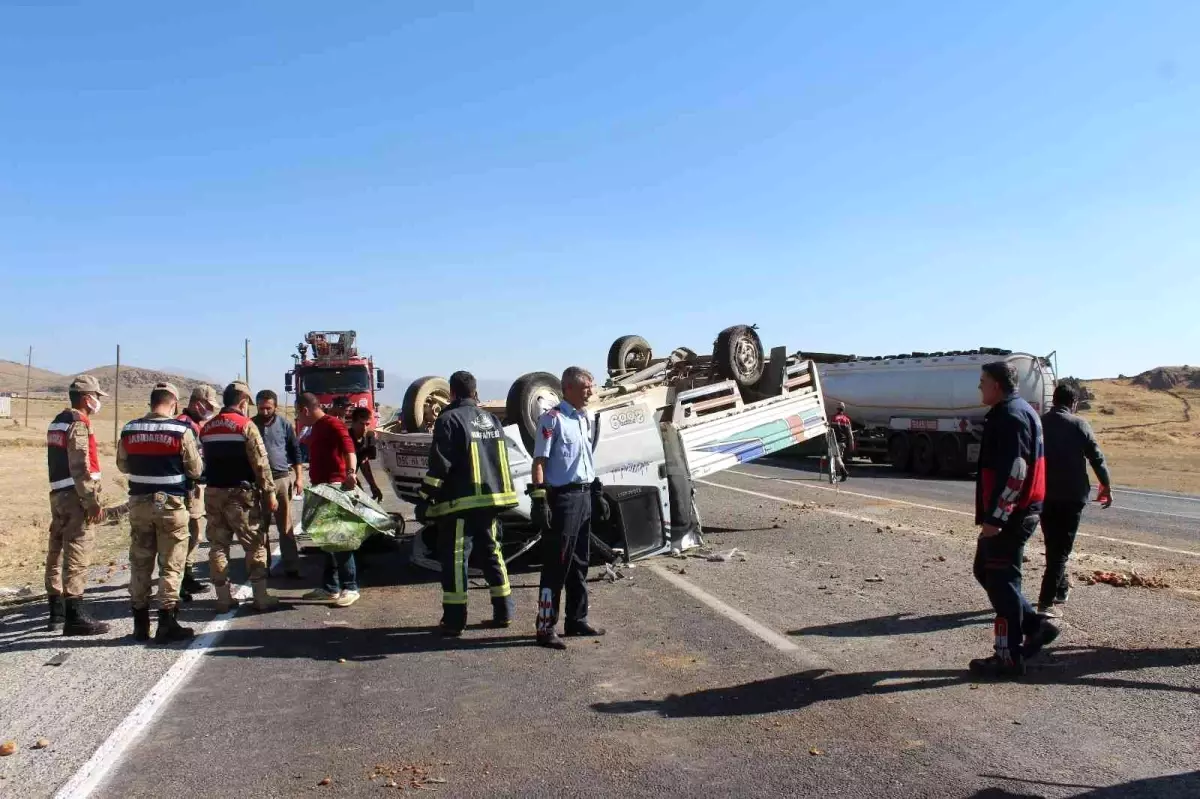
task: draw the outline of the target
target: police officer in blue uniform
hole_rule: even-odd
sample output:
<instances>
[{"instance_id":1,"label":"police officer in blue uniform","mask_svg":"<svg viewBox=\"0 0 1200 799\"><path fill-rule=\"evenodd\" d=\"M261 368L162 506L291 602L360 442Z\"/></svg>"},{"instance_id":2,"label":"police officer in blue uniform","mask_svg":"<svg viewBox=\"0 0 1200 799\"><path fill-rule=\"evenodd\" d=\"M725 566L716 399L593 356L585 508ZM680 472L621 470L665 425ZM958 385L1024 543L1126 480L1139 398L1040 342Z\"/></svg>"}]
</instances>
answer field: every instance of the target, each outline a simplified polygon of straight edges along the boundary
<instances>
[{"instance_id":1,"label":"police officer in blue uniform","mask_svg":"<svg viewBox=\"0 0 1200 799\"><path fill-rule=\"evenodd\" d=\"M586 408L595 387L592 375L581 367L569 367L562 375L563 402L540 417L530 489L532 522L543 532L542 561L536 639L539 646L565 650L566 644L556 633L561 594L565 586L566 596L564 631L566 636L599 636L606 632L588 623L588 602L586 582L590 553L590 536L593 516L606 521L610 512L594 467L592 427Z\"/></svg>"}]
</instances>

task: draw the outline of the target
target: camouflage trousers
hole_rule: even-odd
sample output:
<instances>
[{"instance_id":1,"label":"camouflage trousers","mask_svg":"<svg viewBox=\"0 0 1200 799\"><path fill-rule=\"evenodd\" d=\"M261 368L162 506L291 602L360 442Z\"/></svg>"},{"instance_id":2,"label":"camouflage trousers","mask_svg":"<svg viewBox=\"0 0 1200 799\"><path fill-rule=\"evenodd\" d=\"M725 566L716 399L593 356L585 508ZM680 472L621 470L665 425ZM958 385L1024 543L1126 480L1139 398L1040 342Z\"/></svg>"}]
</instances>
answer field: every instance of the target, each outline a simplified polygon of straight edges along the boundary
<instances>
[{"instance_id":1,"label":"camouflage trousers","mask_svg":"<svg viewBox=\"0 0 1200 799\"><path fill-rule=\"evenodd\" d=\"M188 529L189 535L186 565L189 569L196 563L198 545L205 532L206 523L204 494L205 490L204 484L196 484L192 492L187 499L187 505L189 514L188 523Z\"/></svg>"},{"instance_id":2,"label":"camouflage trousers","mask_svg":"<svg viewBox=\"0 0 1200 799\"><path fill-rule=\"evenodd\" d=\"M160 493L130 496L129 514L131 529L130 556L130 592L133 608L140 609L149 607L153 572L156 560L159 566L158 601L160 609L167 610L175 607L178 603L183 571L186 562L188 542L188 513L183 496Z\"/></svg>"},{"instance_id":3,"label":"camouflage trousers","mask_svg":"<svg viewBox=\"0 0 1200 799\"><path fill-rule=\"evenodd\" d=\"M206 490L205 504L208 523L209 558L210 576L215 586L223 586L227 581L228 560L232 544L236 540L244 549L248 575L251 583L265 581L268 573L269 557L265 534L251 526L251 515L257 498L254 490L239 488L219 488L208 486Z\"/></svg>"},{"instance_id":4,"label":"camouflage trousers","mask_svg":"<svg viewBox=\"0 0 1200 799\"><path fill-rule=\"evenodd\" d=\"M81 499L73 489L55 492L50 494L52 516L50 528L45 574L45 587L48 595L78 598L83 596L87 581L87 573L94 536L94 526L87 522L85 510Z\"/></svg>"}]
</instances>

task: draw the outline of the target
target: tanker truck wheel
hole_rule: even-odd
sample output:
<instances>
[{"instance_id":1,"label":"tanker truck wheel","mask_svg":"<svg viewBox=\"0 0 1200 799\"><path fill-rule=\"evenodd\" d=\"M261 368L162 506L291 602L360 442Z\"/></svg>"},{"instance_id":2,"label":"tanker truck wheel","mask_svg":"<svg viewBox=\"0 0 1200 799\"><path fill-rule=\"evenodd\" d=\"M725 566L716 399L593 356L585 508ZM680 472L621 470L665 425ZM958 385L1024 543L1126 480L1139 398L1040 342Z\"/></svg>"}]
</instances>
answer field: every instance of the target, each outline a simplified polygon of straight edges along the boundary
<instances>
[{"instance_id":1,"label":"tanker truck wheel","mask_svg":"<svg viewBox=\"0 0 1200 799\"><path fill-rule=\"evenodd\" d=\"M725 329L719 335L714 345L713 356L714 369L718 377L725 379L734 379L741 388L751 388L760 381L765 370L765 359L763 346L757 333L751 326L737 325Z\"/></svg>"},{"instance_id":2,"label":"tanker truck wheel","mask_svg":"<svg viewBox=\"0 0 1200 799\"><path fill-rule=\"evenodd\" d=\"M507 395L505 412L507 422L517 424L524 444L529 453L533 453L536 441L540 416L557 405L562 400L562 388L560 380L552 374L544 372L536 372L523 375L514 382Z\"/></svg>"},{"instance_id":3,"label":"tanker truck wheel","mask_svg":"<svg viewBox=\"0 0 1200 799\"><path fill-rule=\"evenodd\" d=\"M964 456L964 448L957 435L950 433L940 435L936 445L938 465L940 473L947 476L957 476L963 474L966 468Z\"/></svg>"},{"instance_id":4,"label":"tanker truck wheel","mask_svg":"<svg viewBox=\"0 0 1200 799\"><path fill-rule=\"evenodd\" d=\"M616 339L610 347L607 360L607 369L610 376L616 377L638 371L648 366L652 358L652 351L649 343L642 337L635 335L627 335Z\"/></svg>"},{"instance_id":5,"label":"tanker truck wheel","mask_svg":"<svg viewBox=\"0 0 1200 799\"><path fill-rule=\"evenodd\" d=\"M888 441L888 455L893 468L906 473L910 469L912 454L912 446L908 434L901 432L893 435Z\"/></svg>"},{"instance_id":6,"label":"tanker truck wheel","mask_svg":"<svg viewBox=\"0 0 1200 799\"><path fill-rule=\"evenodd\" d=\"M916 436L912 446L912 468L918 475L927 477L935 475L938 470L938 459L933 439L928 434L921 434Z\"/></svg>"},{"instance_id":7,"label":"tanker truck wheel","mask_svg":"<svg viewBox=\"0 0 1200 799\"><path fill-rule=\"evenodd\" d=\"M406 391L401 409L404 431L409 432L421 432L431 429L441 411L450 401L450 389L448 381L444 378L436 376L426 376L413 381Z\"/></svg>"}]
</instances>

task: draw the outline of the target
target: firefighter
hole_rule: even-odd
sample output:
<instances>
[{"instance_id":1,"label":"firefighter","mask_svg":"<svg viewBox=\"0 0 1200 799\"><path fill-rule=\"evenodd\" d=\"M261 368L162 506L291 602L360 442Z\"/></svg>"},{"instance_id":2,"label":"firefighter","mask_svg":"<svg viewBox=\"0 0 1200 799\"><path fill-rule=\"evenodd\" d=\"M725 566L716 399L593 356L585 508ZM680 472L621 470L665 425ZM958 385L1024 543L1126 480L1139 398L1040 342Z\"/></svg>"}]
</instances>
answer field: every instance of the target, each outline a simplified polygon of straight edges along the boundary
<instances>
[{"instance_id":1,"label":"firefighter","mask_svg":"<svg viewBox=\"0 0 1200 799\"><path fill-rule=\"evenodd\" d=\"M268 455L260 433L247 414L251 397L250 388L239 380L224 388L222 410L204 425L200 435L206 472L205 510L208 518L209 562L211 578L217 594L217 613L224 613L239 604L233 597L227 574L229 550L235 538L244 549L247 570L253 593L253 605L258 611L277 607L279 601L266 590L269 559L265 538L259 529L252 527L251 516L261 497L266 497L266 504L272 513L278 509Z\"/></svg>"},{"instance_id":2,"label":"firefighter","mask_svg":"<svg viewBox=\"0 0 1200 799\"><path fill-rule=\"evenodd\" d=\"M199 541L205 530L206 522L204 492L204 476L193 482L192 488L187 497L189 538L186 560L180 592L181 599L186 602L191 601L194 594L203 593L207 590L207 585L194 576L194 565L196 561ZM181 421L189 422L198 439L202 425L216 414L220 404L220 400L215 389L208 385L199 385L192 390L190 397L189 404L177 418Z\"/></svg>"},{"instance_id":3,"label":"firefighter","mask_svg":"<svg viewBox=\"0 0 1200 799\"><path fill-rule=\"evenodd\" d=\"M845 481L849 476L846 461L854 449L852 422L846 414L846 405L840 401L837 406L837 413L830 421L837 445L837 455L834 461L833 470L836 480Z\"/></svg>"},{"instance_id":4,"label":"firefighter","mask_svg":"<svg viewBox=\"0 0 1200 799\"><path fill-rule=\"evenodd\" d=\"M127 423L121 433L117 456L118 469L129 477L130 553L130 591L134 621L134 640L145 641L150 639L150 588L155 562L159 562L157 629L153 638L160 643L188 640L193 636L193 630L178 624L177 615L181 580L187 557L189 538L189 513L186 502L194 480L200 477L203 467L197 436L190 422L174 418L178 411L178 390L171 383L157 383L150 394L150 413L140 419Z\"/></svg>"},{"instance_id":5,"label":"firefighter","mask_svg":"<svg viewBox=\"0 0 1200 799\"><path fill-rule=\"evenodd\" d=\"M54 418L47 431L47 450L50 490L51 518L45 576L49 607L48 631L60 631L67 636L86 636L107 633L109 625L94 619L84 605L83 596L86 585L88 564L94 537L94 527L103 517L101 475L96 441L90 421L101 409L101 397L108 395L100 389L96 376L85 374L76 377L68 388L70 406Z\"/></svg>"},{"instance_id":6,"label":"firefighter","mask_svg":"<svg viewBox=\"0 0 1200 799\"><path fill-rule=\"evenodd\" d=\"M607 520L611 513L594 469L590 420L585 409L593 390L593 375L579 367L569 367L562 375L563 402L540 417L529 493L532 499L531 518L543 534L536 639L538 646L565 650L565 642L555 633L561 597L565 586L566 600L564 631L566 636L600 636L606 632L588 623L588 602L586 580L589 562L592 519Z\"/></svg>"},{"instance_id":7,"label":"firefighter","mask_svg":"<svg viewBox=\"0 0 1200 799\"><path fill-rule=\"evenodd\" d=\"M423 502L417 508L419 521L435 521L441 568L443 614L440 627L444 636L459 637L466 623L468 599L467 539L475 550L483 553L483 573L489 587L493 611L491 626L508 627L512 616L511 589L500 546L498 515L519 503L512 483L502 425L496 417L478 406L476 379L469 372L459 371L450 376L451 403L440 413L434 427L427 472L420 491Z\"/></svg>"}]
</instances>

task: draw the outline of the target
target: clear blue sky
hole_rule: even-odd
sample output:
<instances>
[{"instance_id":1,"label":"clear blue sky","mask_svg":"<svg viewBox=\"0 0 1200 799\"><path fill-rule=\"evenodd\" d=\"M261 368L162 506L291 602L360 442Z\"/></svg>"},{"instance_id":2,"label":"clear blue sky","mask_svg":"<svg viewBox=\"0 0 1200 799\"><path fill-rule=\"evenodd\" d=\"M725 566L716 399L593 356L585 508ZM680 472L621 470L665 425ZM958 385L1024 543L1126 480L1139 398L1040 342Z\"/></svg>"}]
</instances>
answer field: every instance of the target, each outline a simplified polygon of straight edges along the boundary
<instances>
[{"instance_id":1,"label":"clear blue sky","mask_svg":"<svg viewBox=\"0 0 1200 799\"><path fill-rule=\"evenodd\" d=\"M1200 4L1192 2L875 3L605 3L601 4L471 3L35 4L0 9L0 357L21 361L29 343L42 367L68 372L110 362L118 341L129 364L186 367L224 380L239 371L243 337L253 340L255 387L280 385L296 342L308 329L356 328L364 347L396 378L467 368L492 379L579 362L600 370L610 340L640 332L663 352L681 344L703 350L728 323L758 322L767 345L864 354L989 346L1059 354L1061 371L1090 377L1200 360L1200 34Z\"/></svg>"}]
</instances>

